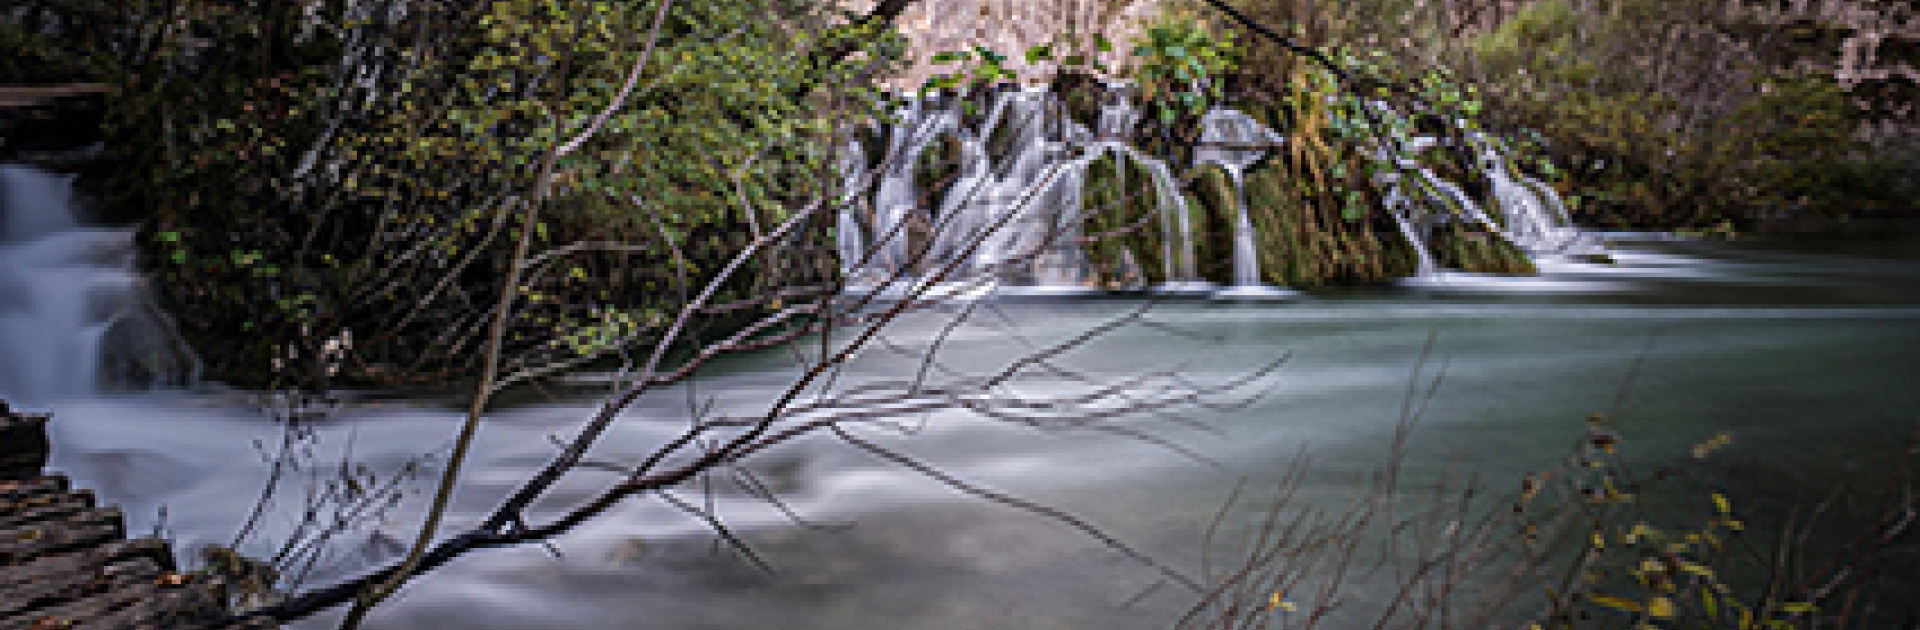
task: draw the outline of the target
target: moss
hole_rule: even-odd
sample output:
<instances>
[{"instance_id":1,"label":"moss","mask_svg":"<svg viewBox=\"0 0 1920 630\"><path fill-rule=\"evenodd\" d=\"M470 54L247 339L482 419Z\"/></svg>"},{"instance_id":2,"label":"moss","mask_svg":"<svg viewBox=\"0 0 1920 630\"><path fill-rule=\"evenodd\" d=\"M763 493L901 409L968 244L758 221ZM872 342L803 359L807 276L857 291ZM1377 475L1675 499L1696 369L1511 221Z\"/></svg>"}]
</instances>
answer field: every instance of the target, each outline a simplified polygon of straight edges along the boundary
<instances>
[{"instance_id":1,"label":"moss","mask_svg":"<svg viewBox=\"0 0 1920 630\"><path fill-rule=\"evenodd\" d=\"M1524 251L1499 236L1478 226L1459 222L1451 222L1434 231L1432 247L1437 263L1444 267L1479 273L1530 275L1539 272Z\"/></svg>"},{"instance_id":2,"label":"moss","mask_svg":"<svg viewBox=\"0 0 1920 630\"><path fill-rule=\"evenodd\" d=\"M1097 239L1087 245L1086 251L1094 282L1111 287L1152 285L1166 281L1164 258L1162 254L1163 231L1158 192L1149 171L1136 161L1111 152L1089 164L1084 180L1083 203L1084 221L1083 232L1087 237ZM1128 277L1129 267L1138 272L1136 277Z\"/></svg>"}]
</instances>

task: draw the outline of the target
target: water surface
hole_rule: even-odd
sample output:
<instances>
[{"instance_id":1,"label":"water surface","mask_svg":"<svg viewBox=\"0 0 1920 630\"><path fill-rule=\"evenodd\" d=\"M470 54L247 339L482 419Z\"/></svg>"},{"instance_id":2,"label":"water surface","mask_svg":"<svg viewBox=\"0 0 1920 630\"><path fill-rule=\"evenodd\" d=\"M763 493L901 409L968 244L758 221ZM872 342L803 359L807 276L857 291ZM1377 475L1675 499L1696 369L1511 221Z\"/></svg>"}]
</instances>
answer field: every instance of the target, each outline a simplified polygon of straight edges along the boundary
<instances>
[{"instance_id":1,"label":"water surface","mask_svg":"<svg viewBox=\"0 0 1920 630\"><path fill-rule=\"evenodd\" d=\"M1301 452L1314 462L1298 501L1332 507L1354 497L1384 458L1417 362L1441 377L1414 439L1408 485L1433 484L1448 467L1472 471L1498 490L1563 458L1591 413L1609 414L1633 458L1665 459L1721 429L1737 433L1718 469L1769 492L1753 500L1779 506L1850 473L1880 471L1920 414L1920 260L1910 238L1808 246L1765 242L1633 242L1620 244L1618 265L1551 264L1541 279L1455 278L1440 287L1351 289L1292 303L1240 304L1187 301L1160 304L1149 317L1210 339L1128 327L1062 360L1076 369L1113 376L1180 365L1182 375L1204 382L1232 378L1288 352L1292 358L1250 406L1114 421L1176 443L1209 461L1126 436L1087 430L1039 430L953 413L903 418L905 431L867 426L860 433L974 482L1068 511L1178 571L1198 575L1203 531L1238 478L1256 489L1278 477ZM722 547L704 523L659 500L637 500L552 545L474 553L420 580L371 618L370 628L966 629L1165 628L1196 600L1153 569L1062 523L973 498L829 439L815 437L768 452L748 464L811 528L721 482L707 500L696 487L681 496L712 507L775 569L769 576ZM255 442L272 451L280 431L229 394L201 392L96 397L56 402L53 466L126 509L133 532L154 527L160 507L182 548L230 540L268 473ZM793 353L781 349L728 360L693 383L652 394L633 409L594 456L617 461L635 459L686 426L690 402L746 414L769 402L795 373ZM455 506L454 527L477 519L553 451L547 436L568 436L591 400L522 405L490 415ZM344 453L380 472L449 442L459 416L429 400L351 406L321 428L314 456L324 463ZM962 368L1003 364L1028 344L1062 339L1139 304L1119 298L1000 304L974 318L1017 321L1017 337L990 327L962 327L946 341L946 357ZM331 567L308 580L337 579L392 552L361 533L339 543ZM838 380L842 386L911 374L917 362L874 349ZM243 550L262 555L293 529L299 494L291 490ZM1254 498L1225 522L1222 541L1248 532L1263 499ZM553 506L587 496L607 479L591 473L562 487ZM381 531L404 539L418 500L403 505ZM903 326L899 344L924 344L933 326L924 320ZM1039 396L1066 387L1039 374L1018 390ZM293 627L331 627L326 616Z\"/></svg>"}]
</instances>

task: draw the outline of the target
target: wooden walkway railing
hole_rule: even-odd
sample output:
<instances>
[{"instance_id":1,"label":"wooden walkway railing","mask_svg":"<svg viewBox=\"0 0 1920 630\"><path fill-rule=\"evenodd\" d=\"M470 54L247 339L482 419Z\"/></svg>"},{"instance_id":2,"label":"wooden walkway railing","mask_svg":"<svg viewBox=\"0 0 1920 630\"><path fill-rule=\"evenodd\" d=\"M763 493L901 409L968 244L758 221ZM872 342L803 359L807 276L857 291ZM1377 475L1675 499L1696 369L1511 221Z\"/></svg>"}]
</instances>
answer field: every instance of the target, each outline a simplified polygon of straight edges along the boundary
<instances>
[{"instance_id":1,"label":"wooden walkway railing","mask_svg":"<svg viewBox=\"0 0 1920 630\"><path fill-rule=\"evenodd\" d=\"M167 542L156 538L126 538L122 515L117 508L98 506L92 491L72 489L67 477L44 472L48 451L47 416L14 412L0 400L0 630L228 630L273 628L267 619L236 624L226 621L226 585L218 575L179 572Z\"/></svg>"}]
</instances>

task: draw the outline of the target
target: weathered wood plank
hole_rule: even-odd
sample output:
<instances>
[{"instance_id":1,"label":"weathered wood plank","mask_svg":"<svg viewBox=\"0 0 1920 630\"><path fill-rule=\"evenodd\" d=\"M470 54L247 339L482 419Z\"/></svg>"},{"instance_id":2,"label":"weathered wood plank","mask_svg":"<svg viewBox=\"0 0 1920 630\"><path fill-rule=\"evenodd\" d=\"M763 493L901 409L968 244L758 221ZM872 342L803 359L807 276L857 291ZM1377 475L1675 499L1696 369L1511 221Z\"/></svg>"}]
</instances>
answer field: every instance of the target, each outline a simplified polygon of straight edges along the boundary
<instances>
[{"instance_id":1,"label":"weathered wood plank","mask_svg":"<svg viewBox=\"0 0 1920 630\"><path fill-rule=\"evenodd\" d=\"M47 582L27 585L12 592L8 603L0 604L0 613L12 617L41 617L45 612L145 582L152 582L162 574L151 558L137 557L99 566L85 567Z\"/></svg>"},{"instance_id":2,"label":"weathered wood plank","mask_svg":"<svg viewBox=\"0 0 1920 630\"><path fill-rule=\"evenodd\" d=\"M56 475L44 476L13 480L0 480L0 501L16 500L32 496L65 492L70 488L69 481L64 475Z\"/></svg>"},{"instance_id":3,"label":"weathered wood plank","mask_svg":"<svg viewBox=\"0 0 1920 630\"><path fill-rule=\"evenodd\" d=\"M173 570L172 558L164 541L152 538L114 541L98 547L74 553L46 557L24 564L0 568L0 591L8 594L0 601L0 617L15 615L92 595L124 575L146 575L147 579Z\"/></svg>"},{"instance_id":4,"label":"weathered wood plank","mask_svg":"<svg viewBox=\"0 0 1920 630\"><path fill-rule=\"evenodd\" d=\"M0 500L0 529L17 528L36 521L59 520L96 506L93 493L87 489L73 492L32 496L16 501L8 501Z\"/></svg>"},{"instance_id":5,"label":"weathered wood plank","mask_svg":"<svg viewBox=\"0 0 1920 630\"><path fill-rule=\"evenodd\" d=\"M152 537L126 541L123 516L116 507L99 507L91 490L72 491L66 476L43 474L46 457L46 417L15 413L0 400L0 630L265 630L277 627L270 619L229 620L226 611L228 585L222 576L179 574L167 542ZM0 90L0 101L9 95Z\"/></svg>"},{"instance_id":6,"label":"weathered wood plank","mask_svg":"<svg viewBox=\"0 0 1920 630\"><path fill-rule=\"evenodd\" d=\"M221 613L225 586L216 578L204 578L177 585L164 584L154 579L133 581L85 599L35 612L0 620L0 630L38 630L37 626L76 630L83 628L122 630L150 629L159 630L184 622L218 618Z\"/></svg>"},{"instance_id":7,"label":"weathered wood plank","mask_svg":"<svg viewBox=\"0 0 1920 630\"><path fill-rule=\"evenodd\" d=\"M153 590L139 600L108 614L76 622L70 630L170 630L194 622L218 619L224 616L225 593L222 583L216 578L200 578L190 582L175 586L152 584Z\"/></svg>"},{"instance_id":8,"label":"weathered wood plank","mask_svg":"<svg viewBox=\"0 0 1920 630\"><path fill-rule=\"evenodd\" d=\"M73 83L56 85L24 85L14 84L0 85L0 107L20 107L41 105L53 99L67 98L89 94L101 94L109 91L108 85L96 83Z\"/></svg>"},{"instance_id":9,"label":"weathered wood plank","mask_svg":"<svg viewBox=\"0 0 1920 630\"><path fill-rule=\"evenodd\" d=\"M36 523L17 528L0 529L0 563L13 564L44 556L97 546L125 536L121 511L113 507L88 509L61 521Z\"/></svg>"}]
</instances>

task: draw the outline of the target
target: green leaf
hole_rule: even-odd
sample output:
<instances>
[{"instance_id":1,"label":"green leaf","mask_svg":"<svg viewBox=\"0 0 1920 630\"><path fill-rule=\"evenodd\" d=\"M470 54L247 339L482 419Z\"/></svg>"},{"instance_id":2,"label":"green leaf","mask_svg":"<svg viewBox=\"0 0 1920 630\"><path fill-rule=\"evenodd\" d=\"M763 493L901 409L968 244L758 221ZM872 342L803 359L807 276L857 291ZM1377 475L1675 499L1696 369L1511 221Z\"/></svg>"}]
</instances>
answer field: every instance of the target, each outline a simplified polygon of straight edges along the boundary
<instances>
[{"instance_id":1,"label":"green leaf","mask_svg":"<svg viewBox=\"0 0 1920 630\"><path fill-rule=\"evenodd\" d=\"M1031 48L1027 51L1025 57L1028 63L1034 63L1041 60L1046 60L1053 59L1049 45L1039 45Z\"/></svg>"},{"instance_id":2,"label":"green leaf","mask_svg":"<svg viewBox=\"0 0 1920 630\"><path fill-rule=\"evenodd\" d=\"M1080 66L1085 65L1085 57L1081 55L1069 55L1064 58L1062 64L1066 66Z\"/></svg>"},{"instance_id":3,"label":"green leaf","mask_svg":"<svg viewBox=\"0 0 1920 630\"><path fill-rule=\"evenodd\" d=\"M1093 37L1097 49L1102 52L1107 52L1112 50L1112 45L1103 35L1096 33Z\"/></svg>"},{"instance_id":4,"label":"green leaf","mask_svg":"<svg viewBox=\"0 0 1920 630\"><path fill-rule=\"evenodd\" d=\"M1362 205L1355 203L1348 203L1343 206L1342 211L1342 218L1347 221L1358 221L1366 216L1366 208Z\"/></svg>"}]
</instances>

